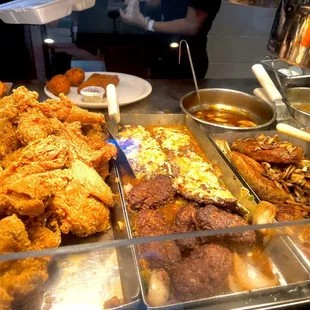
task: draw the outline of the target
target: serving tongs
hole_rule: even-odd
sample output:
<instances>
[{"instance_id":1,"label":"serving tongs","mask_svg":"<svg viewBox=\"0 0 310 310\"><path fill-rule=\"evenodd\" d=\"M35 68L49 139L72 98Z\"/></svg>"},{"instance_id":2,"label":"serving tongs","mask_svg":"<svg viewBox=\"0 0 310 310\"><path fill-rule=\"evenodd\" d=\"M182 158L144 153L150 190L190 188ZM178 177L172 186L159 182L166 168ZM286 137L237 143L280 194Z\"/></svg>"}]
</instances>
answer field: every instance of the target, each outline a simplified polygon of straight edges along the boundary
<instances>
[{"instance_id":1,"label":"serving tongs","mask_svg":"<svg viewBox=\"0 0 310 310\"><path fill-rule=\"evenodd\" d=\"M115 86L113 84L109 84L106 89L107 93L108 112L109 116L109 120L107 121L105 126L109 134L109 142L114 144L117 148L118 152L117 157L115 160L119 167L122 167L129 177L135 178L136 177L133 169L126 155L123 150L119 144L117 139L119 130L119 125L121 118L120 114L120 110L118 100Z\"/></svg>"}]
</instances>

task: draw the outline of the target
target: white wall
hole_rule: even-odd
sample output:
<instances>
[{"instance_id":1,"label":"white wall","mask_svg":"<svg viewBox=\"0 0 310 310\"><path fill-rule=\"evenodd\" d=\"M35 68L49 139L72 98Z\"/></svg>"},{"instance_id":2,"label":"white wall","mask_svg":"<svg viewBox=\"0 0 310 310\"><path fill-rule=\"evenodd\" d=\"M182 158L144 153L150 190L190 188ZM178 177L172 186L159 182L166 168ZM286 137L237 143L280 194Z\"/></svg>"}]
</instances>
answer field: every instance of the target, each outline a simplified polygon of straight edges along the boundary
<instances>
[{"instance_id":1,"label":"white wall","mask_svg":"<svg viewBox=\"0 0 310 310\"><path fill-rule=\"evenodd\" d=\"M207 78L249 78L253 77L251 70L251 66L257 61L262 59L269 54L266 48L267 43L275 15L276 9L268 9L264 8L240 6L223 1L222 6L214 22L208 37L209 68Z\"/></svg>"}]
</instances>

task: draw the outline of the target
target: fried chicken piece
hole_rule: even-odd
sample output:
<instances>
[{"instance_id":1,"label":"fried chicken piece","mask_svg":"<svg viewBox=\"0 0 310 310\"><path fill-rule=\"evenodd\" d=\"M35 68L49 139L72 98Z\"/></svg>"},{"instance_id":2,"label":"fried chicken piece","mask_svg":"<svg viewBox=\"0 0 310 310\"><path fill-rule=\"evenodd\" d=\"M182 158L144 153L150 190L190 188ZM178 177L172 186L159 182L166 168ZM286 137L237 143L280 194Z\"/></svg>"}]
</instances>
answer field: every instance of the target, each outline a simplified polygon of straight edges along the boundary
<instances>
[{"instance_id":1,"label":"fried chicken piece","mask_svg":"<svg viewBox=\"0 0 310 310\"><path fill-rule=\"evenodd\" d=\"M109 215L110 213L108 207L113 207L114 202L113 195L110 188L100 177L95 170L89 167L82 162L77 160L73 163L71 168L65 174L62 170L62 175L66 174L70 181L67 186L55 192L54 197L49 205L50 209L56 212L61 223L61 231L66 234L70 232L78 236L83 237L99 232L107 231L109 228Z\"/></svg>"},{"instance_id":2,"label":"fried chicken piece","mask_svg":"<svg viewBox=\"0 0 310 310\"><path fill-rule=\"evenodd\" d=\"M99 124L91 124L93 125L89 125L83 126L83 131L87 138L87 142L92 148L97 150L105 146L106 142L105 142L108 138L108 137L107 133L103 131L103 127Z\"/></svg>"},{"instance_id":3,"label":"fried chicken piece","mask_svg":"<svg viewBox=\"0 0 310 310\"><path fill-rule=\"evenodd\" d=\"M115 145L106 143L105 147L98 150L94 150L85 140L80 138L83 138L74 130L72 130L72 124L63 124L60 128L59 132L54 133L66 139L70 144L76 154L78 159L79 159L91 167L96 167L100 165L105 162L107 162L112 158L116 158L117 152Z\"/></svg>"},{"instance_id":4,"label":"fried chicken piece","mask_svg":"<svg viewBox=\"0 0 310 310\"><path fill-rule=\"evenodd\" d=\"M50 80L46 84L47 89L55 95L58 96L60 93L67 94L69 93L71 85L70 82L70 80L64 75L59 74L55 76Z\"/></svg>"},{"instance_id":5,"label":"fried chicken piece","mask_svg":"<svg viewBox=\"0 0 310 310\"><path fill-rule=\"evenodd\" d=\"M45 117L43 113L40 113L34 109L32 109L20 114L17 130L17 136L21 142L25 145L33 141L40 139L44 139L53 133L53 127L51 121L46 117Z\"/></svg>"},{"instance_id":6,"label":"fried chicken piece","mask_svg":"<svg viewBox=\"0 0 310 310\"><path fill-rule=\"evenodd\" d=\"M237 227L247 226L248 224L245 219L240 216L236 214L233 214L222 209L216 207L212 205L208 205L203 208L198 209L195 215L195 219L197 227L202 230L216 230L228 228ZM229 246L253 246L256 242L256 236L255 231L251 230L242 232L232 233L211 237L201 238L206 242L218 242L226 244Z\"/></svg>"},{"instance_id":7,"label":"fried chicken piece","mask_svg":"<svg viewBox=\"0 0 310 310\"><path fill-rule=\"evenodd\" d=\"M3 118L0 118L0 159L1 159L5 156L15 151L20 147L20 143L17 136L16 127L14 126L13 125L11 121Z\"/></svg>"},{"instance_id":8,"label":"fried chicken piece","mask_svg":"<svg viewBox=\"0 0 310 310\"><path fill-rule=\"evenodd\" d=\"M78 89L78 93L80 93L81 89L82 89L89 86L98 86L103 88L106 89L106 87L110 84L117 86L119 82L119 77L116 75L100 74L94 73L96 74L91 75L85 82L79 85Z\"/></svg>"},{"instance_id":9,"label":"fried chicken piece","mask_svg":"<svg viewBox=\"0 0 310 310\"><path fill-rule=\"evenodd\" d=\"M241 175L258 196L261 200L265 200L271 202L277 203L278 202L285 202L290 199L288 195L284 190L279 188L275 183L264 176L264 169L261 164L260 164L251 158L245 155L238 152L232 152L228 155L231 161Z\"/></svg>"},{"instance_id":10,"label":"fried chicken piece","mask_svg":"<svg viewBox=\"0 0 310 310\"><path fill-rule=\"evenodd\" d=\"M71 86L78 86L84 81L85 77L85 73L82 69L78 68L73 68L67 71L66 70L65 76L69 79Z\"/></svg>"},{"instance_id":11,"label":"fried chicken piece","mask_svg":"<svg viewBox=\"0 0 310 310\"><path fill-rule=\"evenodd\" d=\"M20 260L4 262L0 266L0 309L11 309L11 304L14 300L25 296L35 290L35 288L44 283L48 277L47 269L50 258L48 257L44 257L40 258L28 258ZM28 235L24 223L15 215L13 215L0 220L0 231L2 235L1 242L1 253L8 253L20 251L35 250L39 250L51 247L58 247L60 243L60 235L59 231L53 232L46 227L38 226L32 228L32 232Z\"/></svg>"},{"instance_id":12,"label":"fried chicken piece","mask_svg":"<svg viewBox=\"0 0 310 310\"><path fill-rule=\"evenodd\" d=\"M233 269L233 255L229 250L219 245L213 244L209 244L197 248L191 253L189 257L185 258L180 262L168 270L171 279L172 291L177 300L183 301L204 298L220 292L227 280L229 272Z\"/></svg>"},{"instance_id":13,"label":"fried chicken piece","mask_svg":"<svg viewBox=\"0 0 310 310\"><path fill-rule=\"evenodd\" d=\"M6 94L7 96L7 87L4 83L0 81L0 98L3 98Z\"/></svg>"},{"instance_id":14,"label":"fried chicken piece","mask_svg":"<svg viewBox=\"0 0 310 310\"><path fill-rule=\"evenodd\" d=\"M295 164L299 162L303 157L303 148L300 146L294 146L290 143L285 141L280 141L276 138L272 138L263 136L256 138L249 138L241 140L241 139L234 142L231 147L231 150L244 154L255 160L259 162L265 162L279 164Z\"/></svg>"},{"instance_id":15,"label":"fried chicken piece","mask_svg":"<svg viewBox=\"0 0 310 310\"><path fill-rule=\"evenodd\" d=\"M169 240L164 242L152 242L145 244L139 245L139 250L141 257L147 261L151 269L166 268L168 265L178 263L181 259L181 255L180 251L178 247L174 241ZM139 212L136 222L137 232L139 237L164 235L173 233L173 231L162 215L155 210L148 210L146 209Z\"/></svg>"},{"instance_id":16,"label":"fried chicken piece","mask_svg":"<svg viewBox=\"0 0 310 310\"><path fill-rule=\"evenodd\" d=\"M132 210L149 209L156 209L161 207L172 201L177 191L172 187L172 180L169 176L159 175L154 178L155 179L147 180L142 182L138 185L133 188L128 194L127 199L127 204L128 208Z\"/></svg>"},{"instance_id":17,"label":"fried chicken piece","mask_svg":"<svg viewBox=\"0 0 310 310\"><path fill-rule=\"evenodd\" d=\"M65 95L61 94L59 96L60 100L49 99L37 105L40 110L48 117L54 117L58 119L63 122L67 122L70 123L78 121L84 125L101 124L105 124L105 118L103 114L90 112L84 109L75 106Z\"/></svg>"}]
</instances>

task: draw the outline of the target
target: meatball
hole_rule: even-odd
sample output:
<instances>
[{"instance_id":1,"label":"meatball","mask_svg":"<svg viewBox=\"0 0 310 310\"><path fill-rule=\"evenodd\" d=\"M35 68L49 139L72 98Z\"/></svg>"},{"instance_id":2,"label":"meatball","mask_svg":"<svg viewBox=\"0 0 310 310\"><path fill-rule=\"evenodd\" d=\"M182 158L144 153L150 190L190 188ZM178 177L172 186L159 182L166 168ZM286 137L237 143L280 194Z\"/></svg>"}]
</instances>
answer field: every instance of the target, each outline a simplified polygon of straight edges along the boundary
<instances>
[{"instance_id":1,"label":"meatball","mask_svg":"<svg viewBox=\"0 0 310 310\"><path fill-rule=\"evenodd\" d=\"M177 299L183 301L207 297L219 293L225 284L229 273L233 267L233 254L228 249L216 244L209 244L196 248L189 257L185 258L180 262L168 270L171 280L173 293Z\"/></svg>"},{"instance_id":2,"label":"meatball","mask_svg":"<svg viewBox=\"0 0 310 310\"><path fill-rule=\"evenodd\" d=\"M55 95L57 96L61 93L68 94L70 90L70 86L71 86L69 79L65 76L60 74L55 76L48 82L47 83L47 89Z\"/></svg>"},{"instance_id":3,"label":"meatball","mask_svg":"<svg viewBox=\"0 0 310 310\"><path fill-rule=\"evenodd\" d=\"M66 71L65 75L69 80L71 84L71 86L78 86L83 82L85 78L85 74L83 70L79 68L73 68L67 71Z\"/></svg>"},{"instance_id":4,"label":"meatball","mask_svg":"<svg viewBox=\"0 0 310 310\"><path fill-rule=\"evenodd\" d=\"M138 185L133 188L129 193L127 199L128 208L132 210L149 209L155 209L166 204L171 201L172 201L177 191L172 187L172 180L169 176L159 175L154 178L154 179L142 182Z\"/></svg>"},{"instance_id":5,"label":"meatball","mask_svg":"<svg viewBox=\"0 0 310 310\"><path fill-rule=\"evenodd\" d=\"M205 207L198 210L196 214L196 219L197 227L202 230L212 230L230 228L234 227L247 226L247 221L237 214L233 214L229 212L211 205L206 205ZM225 234L209 238L208 236L203 240L207 242L211 240L225 243L229 245L238 246L253 246L256 242L256 236L255 231L251 230L242 232Z\"/></svg>"},{"instance_id":6,"label":"meatball","mask_svg":"<svg viewBox=\"0 0 310 310\"><path fill-rule=\"evenodd\" d=\"M179 233L182 233L196 230L196 222L195 218L197 210L194 204L189 204L179 209L176 216L175 225L175 231ZM201 244L201 242L200 238L198 238L192 237L194 238L189 238L176 240L177 245L180 247L181 251L186 251L191 250L195 248L199 245Z\"/></svg>"},{"instance_id":7,"label":"meatball","mask_svg":"<svg viewBox=\"0 0 310 310\"><path fill-rule=\"evenodd\" d=\"M147 261L151 269L166 268L170 264L178 263L181 259L181 254L179 249L175 242L170 240L163 242L152 242L145 244L139 245L139 250L141 257ZM162 215L158 211L154 210L142 210L138 215L136 222L136 227L138 236L142 237L151 236L156 236L168 234L172 234L173 231Z\"/></svg>"}]
</instances>

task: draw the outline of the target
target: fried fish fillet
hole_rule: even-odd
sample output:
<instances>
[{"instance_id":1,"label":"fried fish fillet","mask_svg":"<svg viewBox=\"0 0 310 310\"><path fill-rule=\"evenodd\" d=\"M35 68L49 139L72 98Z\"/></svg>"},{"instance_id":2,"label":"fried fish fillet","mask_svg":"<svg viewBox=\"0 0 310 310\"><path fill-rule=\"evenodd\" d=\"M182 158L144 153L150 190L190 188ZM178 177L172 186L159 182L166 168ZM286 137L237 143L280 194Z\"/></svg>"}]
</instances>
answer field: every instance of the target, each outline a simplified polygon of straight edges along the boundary
<instances>
[{"instance_id":1,"label":"fried fish fillet","mask_svg":"<svg viewBox=\"0 0 310 310\"><path fill-rule=\"evenodd\" d=\"M275 183L263 175L264 169L260 164L251 158L243 154L234 151L229 154L229 157L231 161L241 175L259 197L260 199L275 203L280 202L285 202L291 198L288 195L284 190L277 187Z\"/></svg>"},{"instance_id":2,"label":"fried fish fillet","mask_svg":"<svg viewBox=\"0 0 310 310\"><path fill-rule=\"evenodd\" d=\"M249 138L241 140L241 139L234 142L231 147L231 150L244 154L259 162L265 162L279 164L291 164L298 163L303 157L303 148L300 146L294 146L290 143L285 141L278 141L276 138L264 137L261 136L257 138Z\"/></svg>"}]
</instances>

